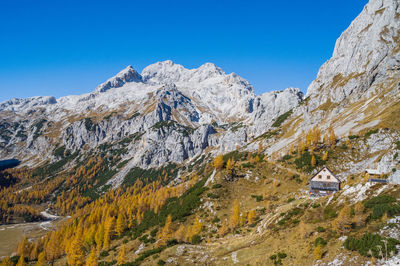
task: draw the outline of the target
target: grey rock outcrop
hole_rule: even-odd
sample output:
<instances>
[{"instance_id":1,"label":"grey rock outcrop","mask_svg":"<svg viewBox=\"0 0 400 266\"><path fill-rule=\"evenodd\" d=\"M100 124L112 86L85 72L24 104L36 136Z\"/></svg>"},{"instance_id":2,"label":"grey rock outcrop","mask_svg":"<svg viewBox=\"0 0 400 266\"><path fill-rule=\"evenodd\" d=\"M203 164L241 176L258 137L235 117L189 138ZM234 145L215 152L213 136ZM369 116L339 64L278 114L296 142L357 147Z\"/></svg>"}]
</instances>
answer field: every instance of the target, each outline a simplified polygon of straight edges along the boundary
<instances>
[{"instance_id":1,"label":"grey rock outcrop","mask_svg":"<svg viewBox=\"0 0 400 266\"><path fill-rule=\"evenodd\" d=\"M346 31L345 30L336 43L332 58L328 61L320 68L317 79L308 87L307 96L311 96L309 106L313 109L329 99L333 102L338 103L351 96L356 100L363 96L364 92L371 88L372 85L379 80L387 78L390 72L396 72L400 70L400 12L398 0L371 0L364 8L360 15L354 20Z\"/></svg>"}]
</instances>

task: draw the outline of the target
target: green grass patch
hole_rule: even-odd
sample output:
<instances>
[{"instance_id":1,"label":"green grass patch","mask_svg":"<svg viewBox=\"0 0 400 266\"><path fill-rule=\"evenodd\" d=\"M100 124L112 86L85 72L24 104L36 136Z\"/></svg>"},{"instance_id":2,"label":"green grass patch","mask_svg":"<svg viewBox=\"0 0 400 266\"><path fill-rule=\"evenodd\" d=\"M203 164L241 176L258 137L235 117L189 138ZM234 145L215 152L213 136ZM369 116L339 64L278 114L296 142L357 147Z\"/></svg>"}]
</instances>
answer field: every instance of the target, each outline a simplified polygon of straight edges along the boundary
<instances>
[{"instance_id":1,"label":"green grass patch","mask_svg":"<svg viewBox=\"0 0 400 266\"><path fill-rule=\"evenodd\" d=\"M277 127L281 126L284 121L293 113L293 110L291 110L279 116L272 125L273 127Z\"/></svg>"},{"instance_id":2,"label":"green grass patch","mask_svg":"<svg viewBox=\"0 0 400 266\"><path fill-rule=\"evenodd\" d=\"M375 130L371 130L366 133L365 134L366 139L367 138L374 134L378 133L379 131L379 129L373 129Z\"/></svg>"}]
</instances>

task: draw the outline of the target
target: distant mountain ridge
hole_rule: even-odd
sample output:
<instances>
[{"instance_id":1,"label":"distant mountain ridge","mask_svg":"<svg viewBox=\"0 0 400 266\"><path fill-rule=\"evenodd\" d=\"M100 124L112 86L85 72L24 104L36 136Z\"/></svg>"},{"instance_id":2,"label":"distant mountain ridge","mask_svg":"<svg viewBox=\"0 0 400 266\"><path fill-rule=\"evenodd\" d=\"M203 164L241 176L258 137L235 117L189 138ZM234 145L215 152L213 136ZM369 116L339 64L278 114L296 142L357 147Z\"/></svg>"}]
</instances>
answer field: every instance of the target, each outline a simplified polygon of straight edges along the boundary
<instances>
[{"instance_id":1,"label":"distant mountain ridge","mask_svg":"<svg viewBox=\"0 0 400 266\"><path fill-rule=\"evenodd\" d=\"M290 110L304 99L300 89L290 88L281 92L270 92L257 96L249 82L234 73L227 74L220 68L211 63L207 63L196 69L187 69L168 60L153 64L145 68L140 75L131 65L97 87L93 92L78 96L67 96L56 99L52 97L36 97L25 99L13 99L0 104L0 120L4 128L0 135L1 152L4 156L29 157L31 162L38 158L54 160L54 156L49 152L59 146L64 146L72 152L81 150L85 147L95 151L100 144L116 142L134 134L139 134L141 138L129 143L131 153L123 156L133 162L129 166L155 167L172 162L179 163L202 153L208 146L223 151L230 151L249 142L254 137L265 132L272 124L274 119ZM7 131L8 126L14 126L16 131ZM89 118L92 126L88 127Z\"/></svg>"}]
</instances>

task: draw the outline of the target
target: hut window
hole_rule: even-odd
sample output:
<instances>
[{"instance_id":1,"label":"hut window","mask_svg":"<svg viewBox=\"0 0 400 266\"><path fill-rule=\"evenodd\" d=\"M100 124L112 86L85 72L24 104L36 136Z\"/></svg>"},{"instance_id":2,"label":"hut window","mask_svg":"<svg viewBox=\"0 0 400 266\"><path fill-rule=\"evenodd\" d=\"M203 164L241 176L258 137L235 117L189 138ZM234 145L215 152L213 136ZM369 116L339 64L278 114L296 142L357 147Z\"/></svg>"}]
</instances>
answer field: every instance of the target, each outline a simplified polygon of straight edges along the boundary
<instances>
[{"instance_id":1,"label":"hut window","mask_svg":"<svg viewBox=\"0 0 400 266\"><path fill-rule=\"evenodd\" d=\"M321 179L322 179L322 175L319 175L318 178Z\"/></svg>"},{"instance_id":2,"label":"hut window","mask_svg":"<svg viewBox=\"0 0 400 266\"><path fill-rule=\"evenodd\" d=\"M327 179L330 179L330 176L328 174Z\"/></svg>"}]
</instances>

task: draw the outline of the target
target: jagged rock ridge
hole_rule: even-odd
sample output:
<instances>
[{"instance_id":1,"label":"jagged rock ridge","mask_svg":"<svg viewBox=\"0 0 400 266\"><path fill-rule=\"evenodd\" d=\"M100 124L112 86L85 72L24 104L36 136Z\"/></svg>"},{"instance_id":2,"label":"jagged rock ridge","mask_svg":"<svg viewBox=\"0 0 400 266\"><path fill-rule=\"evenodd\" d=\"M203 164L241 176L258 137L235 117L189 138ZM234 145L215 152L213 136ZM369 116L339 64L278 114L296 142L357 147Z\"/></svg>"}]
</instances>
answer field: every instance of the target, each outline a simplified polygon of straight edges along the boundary
<instances>
[{"instance_id":1,"label":"jagged rock ridge","mask_svg":"<svg viewBox=\"0 0 400 266\"><path fill-rule=\"evenodd\" d=\"M226 152L249 142L253 137L266 131L276 118L294 107L303 99L303 95L299 89L290 88L282 92L271 92L256 96L250 83L234 73L228 74L213 64L207 63L196 69L187 69L170 61L163 61L146 67L140 74L129 66L96 88L94 92L78 96L68 96L57 99L53 97L38 97L20 100L16 99L0 104L0 124L4 129L0 133L1 156L8 157L29 158L31 163L49 159L56 160L51 152L57 147L63 146L72 152L79 151L95 150L102 144L111 144L126 139L130 140L126 152L120 156L131 161L127 166L154 167L173 162L179 163L201 154L209 147ZM11 127L15 128L14 132L6 129Z\"/></svg>"}]
</instances>

